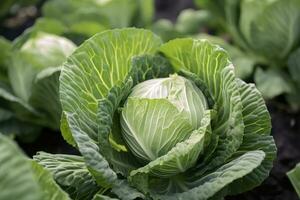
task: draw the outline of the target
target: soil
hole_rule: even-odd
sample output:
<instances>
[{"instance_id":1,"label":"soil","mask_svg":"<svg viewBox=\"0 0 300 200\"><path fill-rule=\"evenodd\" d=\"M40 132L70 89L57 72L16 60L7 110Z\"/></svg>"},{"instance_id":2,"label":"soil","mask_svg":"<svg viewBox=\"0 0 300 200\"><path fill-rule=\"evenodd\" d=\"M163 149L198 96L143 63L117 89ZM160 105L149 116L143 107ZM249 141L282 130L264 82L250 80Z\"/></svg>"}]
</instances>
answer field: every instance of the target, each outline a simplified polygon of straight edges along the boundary
<instances>
[{"instance_id":1,"label":"soil","mask_svg":"<svg viewBox=\"0 0 300 200\"><path fill-rule=\"evenodd\" d=\"M240 195L230 197L226 197L226 200L299 200L293 188L286 175L286 172L292 169L300 160L300 113L291 113L286 110L284 110L273 102L269 102L268 106L272 119L272 135L274 136L278 151L277 158L274 163L274 167L271 172L270 176L263 183L263 184L253 190ZM19 142L20 145L29 156L35 155L36 151L45 151L51 153L64 153L77 154L78 152L64 141L60 133L45 129L43 134L37 138L36 142L31 144ZM167 18L173 21L175 20L181 10L187 8L195 8L191 0L156 0L156 19L161 18ZM10 28L5 27L0 24L0 35L4 35L7 39L13 39L23 32L23 30L33 24L34 20L39 14L39 8L36 15L36 16L28 18L20 27Z\"/></svg>"}]
</instances>

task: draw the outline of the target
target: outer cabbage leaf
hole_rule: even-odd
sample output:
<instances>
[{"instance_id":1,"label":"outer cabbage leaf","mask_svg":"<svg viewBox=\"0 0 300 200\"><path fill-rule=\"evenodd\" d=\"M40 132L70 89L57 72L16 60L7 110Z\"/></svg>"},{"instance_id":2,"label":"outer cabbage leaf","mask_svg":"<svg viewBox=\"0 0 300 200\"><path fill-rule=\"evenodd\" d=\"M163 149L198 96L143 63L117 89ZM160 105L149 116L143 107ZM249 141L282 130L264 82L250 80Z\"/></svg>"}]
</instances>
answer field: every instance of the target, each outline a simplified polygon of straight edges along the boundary
<instances>
[{"instance_id":1,"label":"outer cabbage leaf","mask_svg":"<svg viewBox=\"0 0 300 200\"><path fill-rule=\"evenodd\" d=\"M0 184L1 188L0 199L3 200L9 199L32 200L38 200L43 199L48 200L52 199L57 200L69 200L68 196L55 182L49 172L39 165L33 161L30 162L17 146L17 145L7 138L4 135L0 134L0 144L1 154L0 158L1 164L0 169L0 175L1 179Z\"/></svg>"},{"instance_id":2,"label":"outer cabbage leaf","mask_svg":"<svg viewBox=\"0 0 300 200\"><path fill-rule=\"evenodd\" d=\"M268 175L273 165L273 162L276 156L276 148L275 143L272 137L273 136L269 136L271 131L271 119L262 96L253 84L248 84L238 79L238 83L240 86L240 90L241 98L243 106L243 116L245 127L245 133L242 144L231 160L241 155L245 152L253 150L261 150L265 152L266 156L263 161L262 164L251 173L244 177L236 181L229 186L228 193L233 194L237 194L251 189L261 184Z\"/></svg>"},{"instance_id":3,"label":"outer cabbage leaf","mask_svg":"<svg viewBox=\"0 0 300 200\"><path fill-rule=\"evenodd\" d=\"M230 44L226 41L223 38L202 33L202 34L197 35L196 39L197 38L202 39L206 39L213 43L218 45L225 49L227 51L234 66L234 70L237 78L245 79L252 75L253 70L255 65L258 61L256 57L254 55L250 54L249 53L242 50L238 47Z\"/></svg>"},{"instance_id":4,"label":"outer cabbage leaf","mask_svg":"<svg viewBox=\"0 0 300 200\"><path fill-rule=\"evenodd\" d=\"M61 110L61 105L59 99L59 78L61 67L54 68L50 67L52 68L47 68L38 73L36 77L32 86L32 93L30 97L29 102L36 110L44 115L46 119L42 120L39 124L45 124L45 126L50 127L56 129L60 126Z\"/></svg>"},{"instance_id":5,"label":"outer cabbage leaf","mask_svg":"<svg viewBox=\"0 0 300 200\"><path fill-rule=\"evenodd\" d=\"M246 14L253 12L257 14L251 18L255 18L249 23L249 30L246 30L249 36L248 42L256 53L263 55L270 59L271 63L275 61L285 59L295 45L299 42L300 38L300 28L298 24L300 20L300 2L297 0L285 0L287 1L278 0L272 1L268 0L258 1L265 5L255 6L257 5L252 6L256 1L243 0L241 5L243 8L243 4L249 4L244 6L248 12L243 12L244 10L241 11L242 15ZM257 13L260 9L261 7L261 11ZM243 24L243 21L240 22Z\"/></svg>"},{"instance_id":6,"label":"outer cabbage leaf","mask_svg":"<svg viewBox=\"0 0 300 200\"><path fill-rule=\"evenodd\" d=\"M34 171L34 177L37 182L39 186L39 190L42 191L43 195L43 198L41 199L50 200L70 200L69 195L62 190L56 183L53 179L53 178L50 172L45 169L34 161L31 162L32 168L33 173Z\"/></svg>"},{"instance_id":7,"label":"outer cabbage leaf","mask_svg":"<svg viewBox=\"0 0 300 200\"><path fill-rule=\"evenodd\" d=\"M265 99L270 99L282 94L286 94L292 92L293 87L290 83L288 76L282 71L274 69L268 69L264 71L260 68L258 68L255 72L254 77L256 85L258 89L263 95Z\"/></svg>"},{"instance_id":8,"label":"outer cabbage leaf","mask_svg":"<svg viewBox=\"0 0 300 200\"><path fill-rule=\"evenodd\" d=\"M153 54L161 43L160 39L147 30L125 29L122 30L117 30L100 33L88 40L73 53L63 67L60 79L60 97L62 104L63 110L69 112L69 113L78 112L78 116L81 121L86 123L88 126L82 129L94 140L97 141L97 131L98 127L97 120L98 101L106 96L112 88L113 86L117 85L126 79L131 67L131 57L146 54Z\"/></svg>"},{"instance_id":9,"label":"outer cabbage leaf","mask_svg":"<svg viewBox=\"0 0 300 200\"><path fill-rule=\"evenodd\" d=\"M80 128L80 123L82 123L78 118L77 113L71 114L65 113L66 119L69 125L70 130L78 148L83 157L85 162L88 169L95 179L98 185L107 189L112 188L112 192L116 194L117 196L121 197L125 200L132 200L139 197L143 197L143 195L133 188L130 187L127 182L123 180L119 180L116 173L110 168L109 164L105 158L99 153L99 148L95 142Z\"/></svg>"},{"instance_id":10,"label":"outer cabbage leaf","mask_svg":"<svg viewBox=\"0 0 300 200\"><path fill-rule=\"evenodd\" d=\"M12 199L33 200L37 200L41 199L42 195L38 185L35 181L34 176L29 163L25 156L20 150L14 142L10 141L6 136L0 134L0 151L1 149L0 160L1 163L0 168L0 175L1 179L0 183L1 189L0 198L1 200Z\"/></svg>"},{"instance_id":11,"label":"outer cabbage leaf","mask_svg":"<svg viewBox=\"0 0 300 200\"><path fill-rule=\"evenodd\" d=\"M192 174L187 174L185 179L179 177L178 184L182 185L183 184L188 186L193 189L188 190L186 187L185 192L181 192L171 191L165 195L161 195L158 193L152 193L153 199L173 199L171 200L178 199L205 200L211 198L235 180L240 178L250 173L261 164L265 156L265 152L259 150L257 151L252 151L248 152L236 159L231 161L216 169L212 172L205 176L201 177L196 177ZM174 186L169 184L168 181L165 185L159 182L163 181L158 181L158 183L152 183L155 184L161 184L159 189L167 188L169 189Z\"/></svg>"},{"instance_id":12,"label":"outer cabbage leaf","mask_svg":"<svg viewBox=\"0 0 300 200\"><path fill-rule=\"evenodd\" d=\"M68 191L72 199L80 200L87 199L91 199L96 192L101 189L97 185L94 179L87 169L83 158L79 156L71 155L55 154L51 154L43 152L38 152L33 158L41 165L51 172L56 182L63 187L67 191Z\"/></svg>"}]
</instances>

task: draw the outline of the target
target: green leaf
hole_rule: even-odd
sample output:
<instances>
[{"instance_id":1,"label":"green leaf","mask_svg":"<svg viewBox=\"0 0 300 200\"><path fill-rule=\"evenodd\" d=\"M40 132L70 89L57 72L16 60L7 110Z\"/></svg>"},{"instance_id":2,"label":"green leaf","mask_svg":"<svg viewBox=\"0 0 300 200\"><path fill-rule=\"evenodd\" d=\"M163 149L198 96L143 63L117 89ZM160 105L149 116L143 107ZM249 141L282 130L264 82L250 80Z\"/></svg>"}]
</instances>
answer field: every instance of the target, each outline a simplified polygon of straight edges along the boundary
<instances>
[{"instance_id":1,"label":"green leaf","mask_svg":"<svg viewBox=\"0 0 300 200\"><path fill-rule=\"evenodd\" d=\"M219 192L229 184L235 180L245 176L250 173L259 166L265 157L265 153L259 150L257 151L252 151L248 152L234 160L216 169L212 172L202 177L198 177L192 174L184 180L182 180L178 183L183 184L183 181L192 189L184 188L187 190L184 192L176 192L171 191L165 195L156 194L152 193L151 196L155 199L166 199L164 200L173 199L178 199L204 200L208 199L212 197ZM160 185L161 191L165 185Z\"/></svg>"},{"instance_id":2,"label":"green leaf","mask_svg":"<svg viewBox=\"0 0 300 200\"><path fill-rule=\"evenodd\" d=\"M58 20L47 18L38 18L34 25L31 28L31 34L34 32L39 33L37 32L42 32L49 33L57 35L62 35L65 31L66 33L66 28L63 23L62 23Z\"/></svg>"},{"instance_id":3,"label":"green leaf","mask_svg":"<svg viewBox=\"0 0 300 200\"><path fill-rule=\"evenodd\" d=\"M230 33L232 36L235 43L239 45L242 49L247 50L249 49L249 45L247 40L245 40L245 38L241 32L239 28L240 14L240 6L241 0L227 0L223 3L226 5L224 5L226 24L227 27L226 28Z\"/></svg>"},{"instance_id":4,"label":"green leaf","mask_svg":"<svg viewBox=\"0 0 300 200\"><path fill-rule=\"evenodd\" d=\"M248 53L249 52L246 53L236 46L230 44L226 41L223 38L202 33L197 36L197 38L202 39L206 39L213 43L218 45L225 49L228 53L234 66L234 68L236 76L242 79L248 78L252 73L254 68L254 65L258 62L256 58Z\"/></svg>"},{"instance_id":5,"label":"green leaf","mask_svg":"<svg viewBox=\"0 0 300 200\"><path fill-rule=\"evenodd\" d=\"M97 139L97 131L98 127L97 120L98 101L103 98L105 98L112 87L125 80L131 68L131 58L135 56L146 54L154 54L161 42L159 38L150 32L145 30L139 30L132 28L127 29L108 31L98 34L88 40L73 53L63 67L60 79L60 96L63 110L71 113L76 112L78 113L79 120L89 125L87 128L80 128L87 133L89 137L96 141Z\"/></svg>"},{"instance_id":6,"label":"green leaf","mask_svg":"<svg viewBox=\"0 0 300 200\"><path fill-rule=\"evenodd\" d=\"M222 164L238 149L242 142L244 127L242 116L242 105L238 88L235 78L232 64L228 61L228 56L224 50L212 44L206 40L179 39L175 39L161 46L160 50L170 61L177 71L189 71L197 75L206 86L215 101L214 109L218 112L217 116L212 123L212 132L220 136L218 145L209 163L202 163L199 167L203 169L200 173L210 170Z\"/></svg>"},{"instance_id":7,"label":"green leaf","mask_svg":"<svg viewBox=\"0 0 300 200\"><path fill-rule=\"evenodd\" d=\"M32 166L32 170L34 174L34 177L37 182L39 185L39 190L43 192L43 198L41 199L50 200L70 200L70 199L67 193L64 192L56 183L53 179L52 175L46 170L41 166L34 161L31 162Z\"/></svg>"},{"instance_id":8,"label":"green leaf","mask_svg":"<svg viewBox=\"0 0 300 200\"><path fill-rule=\"evenodd\" d=\"M286 57L300 39L300 28L298 25L300 18L300 2L297 0L288 0L284 1L278 0L272 1L266 0L260 1L265 5L255 6L251 5L256 4L255 1L251 1L242 1L242 4L249 4L245 6L248 11L247 14L252 12L257 13L254 18L249 25L250 32L249 34L251 39L247 41L251 46L254 52L258 54L263 55L270 59L274 63L279 60L285 59ZM258 13L254 10L261 10ZM243 9L242 14L243 16Z\"/></svg>"},{"instance_id":9,"label":"green leaf","mask_svg":"<svg viewBox=\"0 0 300 200\"><path fill-rule=\"evenodd\" d=\"M240 156L246 152L256 150L260 150L264 151L266 155L261 165L254 170L249 174L244 177L239 179L235 181L229 186L228 191L229 194L232 195L244 192L253 188L261 184L268 176L270 171L273 166L273 162L276 156L276 148L274 140L270 135L271 129L271 119L266 106L262 97L260 93L253 84L247 84L241 80L237 80L240 87L240 91L243 108L243 116L245 127L245 133L242 144L238 150L231 159L234 159Z\"/></svg>"},{"instance_id":10,"label":"green leaf","mask_svg":"<svg viewBox=\"0 0 300 200\"><path fill-rule=\"evenodd\" d=\"M288 172L287 175L291 182L299 197L300 197L300 164L299 164L297 165L296 166L296 167Z\"/></svg>"},{"instance_id":11,"label":"green leaf","mask_svg":"<svg viewBox=\"0 0 300 200\"><path fill-rule=\"evenodd\" d=\"M38 152L33 158L41 165L45 167L49 171L50 171L53 177L57 183L64 187L68 191L73 190L75 191L70 194L73 199L89 199L93 197L93 196L99 189L93 177L87 169L83 158L79 156L72 155L56 154L51 154L43 152Z\"/></svg>"},{"instance_id":12,"label":"green leaf","mask_svg":"<svg viewBox=\"0 0 300 200\"><path fill-rule=\"evenodd\" d=\"M276 147L275 142L272 136L266 135L262 135L258 133L254 133L250 134L247 134L244 136L243 143L236 153L235 153L231 159L234 159L247 152L256 150L260 150L264 152L266 156L265 157L260 165L250 173L243 177L237 180L230 184L228 190L227 195L233 195L241 193L252 189L260 185L269 175L270 170L272 169L274 160L276 156Z\"/></svg>"},{"instance_id":13,"label":"green leaf","mask_svg":"<svg viewBox=\"0 0 300 200\"><path fill-rule=\"evenodd\" d=\"M183 37L181 36L183 35L176 30L175 31L175 27L171 21L167 19L160 19L158 20L152 24L151 30L162 38L163 41L168 41L175 38L179 37Z\"/></svg>"},{"instance_id":14,"label":"green leaf","mask_svg":"<svg viewBox=\"0 0 300 200\"><path fill-rule=\"evenodd\" d=\"M42 199L42 193L35 179L29 163L25 156L17 146L17 145L6 137L0 133L0 152L1 150L0 159L0 186L1 190L0 197L1 200L13 199L28 200L38 200Z\"/></svg>"},{"instance_id":15,"label":"green leaf","mask_svg":"<svg viewBox=\"0 0 300 200\"><path fill-rule=\"evenodd\" d=\"M23 153L17 146L16 144L4 136L5 135L0 134L0 147L1 153L0 160L1 164L0 169L0 185L1 189L0 198L2 200L10 199L31 200L49 199L58 200L69 200L68 196L55 182L49 172L35 162L33 161L29 161Z\"/></svg>"},{"instance_id":16,"label":"green leaf","mask_svg":"<svg viewBox=\"0 0 300 200\"><path fill-rule=\"evenodd\" d=\"M237 80L239 87L240 93L243 106L243 119L245 126L245 127L244 131L245 135L250 134L257 134L270 135L271 131L271 118L266 106L263 98L261 93L257 90L254 84L247 84L243 81L239 79Z\"/></svg>"},{"instance_id":17,"label":"green leaf","mask_svg":"<svg viewBox=\"0 0 300 200\"><path fill-rule=\"evenodd\" d=\"M127 200L134 200L138 198L139 199L145 199L145 196L137 190L129 185L127 181L125 180L119 180L112 189L112 192L117 195L120 199Z\"/></svg>"},{"instance_id":18,"label":"green leaf","mask_svg":"<svg viewBox=\"0 0 300 200\"><path fill-rule=\"evenodd\" d=\"M111 187L114 182L116 181L117 177L114 171L110 169L108 162L103 157L99 152L99 149L96 143L81 129L80 128L80 120L78 120L78 117L76 113L72 114L66 113L65 111L64 115L65 115L74 139L79 150L83 157L87 167L90 172L94 177L95 178L98 185L104 187Z\"/></svg>"},{"instance_id":19,"label":"green leaf","mask_svg":"<svg viewBox=\"0 0 300 200\"><path fill-rule=\"evenodd\" d=\"M90 21L101 24L106 25L108 25L108 20L106 16L104 16L100 11L99 13L99 8L103 5L102 1L98 2L93 0L82 1L76 0L69 0L61 1L57 0L54 0L46 2L42 9L43 16L44 16L51 19L55 19L60 21L67 27L68 27L76 23L83 21Z\"/></svg>"},{"instance_id":20,"label":"green leaf","mask_svg":"<svg viewBox=\"0 0 300 200\"><path fill-rule=\"evenodd\" d=\"M96 194L93 198L92 200L119 200L116 198L111 198L111 197L99 194Z\"/></svg>"},{"instance_id":21,"label":"green leaf","mask_svg":"<svg viewBox=\"0 0 300 200\"><path fill-rule=\"evenodd\" d=\"M77 34L87 36L92 36L97 33L101 32L108 29L107 28L107 27L101 24L99 24L95 22L91 21L80 21L80 22L70 25L69 31L67 32L70 32L74 34Z\"/></svg>"},{"instance_id":22,"label":"green leaf","mask_svg":"<svg viewBox=\"0 0 300 200\"><path fill-rule=\"evenodd\" d=\"M260 68L258 68L255 72L254 77L256 85L259 91L263 94L264 98L269 99L271 99L277 96L285 93L289 93L292 91L292 87L289 83L288 78L284 73L285 72L274 69L269 69L264 71Z\"/></svg>"},{"instance_id":23,"label":"green leaf","mask_svg":"<svg viewBox=\"0 0 300 200\"><path fill-rule=\"evenodd\" d=\"M198 129L192 132L192 134L185 140L176 144L170 151L164 155L152 161L143 167L135 170L131 171L129 179L135 186L146 193L151 182L151 176L155 176L161 178L165 178L173 176L179 173L184 172L190 168L195 164L199 157L200 153L203 153L205 137L210 130L211 114L208 110L201 122L201 127Z\"/></svg>"},{"instance_id":24,"label":"green leaf","mask_svg":"<svg viewBox=\"0 0 300 200\"><path fill-rule=\"evenodd\" d=\"M135 0L111 0L106 3L105 3L100 7L99 8L99 12L105 16L109 21L110 28L121 28L130 27L134 16L137 11L138 7L138 2Z\"/></svg>"},{"instance_id":25,"label":"green leaf","mask_svg":"<svg viewBox=\"0 0 300 200\"><path fill-rule=\"evenodd\" d=\"M43 15L48 18L55 19L62 21L67 27L71 27L69 31L75 33L82 33L84 32L88 34L87 36L93 36L89 34L91 34L96 27L105 27L106 29L113 28L118 28L129 27L135 25L140 26L144 26L152 20L153 13L153 9L152 0L143 1L143 4L138 0L100 0L102 1L94 0L81 1L79 0L64 0L66 1L53 0L46 3L43 7ZM79 27L75 24L83 24L87 28L86 30L78 29ZM75 25L77 28L73 29Z\"/></svg>"},{"instance_id":26,"label":"green leaf","mask_svg":"<svg viewBox=\"0 0 300 200\"><path fill-rule=\"evenodd\" d=\"M78 124L82 122L78 118L77 113L70 114L65 112L66 119L68 123L74 139L79 150L83 157L86 164L88 170L92 174L96 181L99 186L106 188L111 188L114 193L125 200L132 200L138 197L143 197L143 195L133 188L131 188L125 180L119 180L116 173L110 168L109 164L105 158L99 153L99 148L95 142L79 127L83 126ZM87 126L86 124L83 125Z\"/></svg>"},{"instance_id":27,"label":"green leaf","mask_svg":"<svg viewBox=\"0 0 300 200\"><path fill-rule=\"evenodd\" d=\"M58 129L59 128L61 113L61 105L59 101L59 77L61 68L60 67L56 68L47 68L42 71L38 73L32 86L32 92L31 96L29 100L30 105L31 105L40 112L44 114L44 122L41 122L54 129Z\"/></svg>"},{"instance_id":28,"label":"green leaf","mask_svg":"<svg viewBox=\"0 0 300 200\"><path fill-rule=\"evenodd\" d=\"M155 11L154 4L154 0L136 0L137 2L138 7L137 10L137 16L135 16L135 19L134 24L138 27L147 27L152 24L154 16Z\"/></svg>"},{"instance_id":29,"label":"green leaf","mask_svg":"<svg viewBox=\"0 0 300 200\"><path fill-rule=\"evenodd\" d=\"M178 17L176 22L175 29L181 33L187 35L191 34L195 34L199 32L201 28L203 28L208 22L211 17L210 12L206 10L200 10L186 9L182 11L181 12Z\"/></svg>"},{"instance_id":30,"label":"green leaf","mask_svg":"<svg viewBox=\"0 0 300 200\"><path fill-rule=\"evenodd\" d=\"M66 142L74 147L78 147L76 145L76 143L72 135L72 133L69 126L67 118L64 112L63 112L61 117L61 121L60 130L63 137Z\"/></svg>"}]
</instances>

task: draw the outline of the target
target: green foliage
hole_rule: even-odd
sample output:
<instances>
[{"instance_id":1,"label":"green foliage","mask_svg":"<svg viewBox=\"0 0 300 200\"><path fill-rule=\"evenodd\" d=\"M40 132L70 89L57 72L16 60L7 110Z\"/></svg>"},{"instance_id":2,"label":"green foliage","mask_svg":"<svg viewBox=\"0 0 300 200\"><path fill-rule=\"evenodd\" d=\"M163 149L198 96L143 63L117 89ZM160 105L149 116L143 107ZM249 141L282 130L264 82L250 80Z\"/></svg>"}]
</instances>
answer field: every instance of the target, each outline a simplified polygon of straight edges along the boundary
<instances>
[{"instance_id":1,"label":"green foliage","mask_svg":"<svg viewBox=\"0 0 300 200\"><path fill-rule=\"evenodd\" d=\"M300 197L300 184L299 186L300 180L300 165L298 165L300 164L296 165L294 169L293 169L287 173L288 177L290 180L299 197Z\"/></svg>"},{"instance_id":2,"label":"green foliage","mask_svg":"<svg viewBox=\"0 0 300 200\"><path fill-rule=\"evenodd\" d=\"M49 170L57 182L73 197L93 199L117 199L132 200L137 198L146 199L201 199L220 198L230 194L240 193L258 186L267 177L276 153L276 147L270 133L270 117L261 95L253 85L246 84L235 76L233 67L225 51L205 40L176 39L164 44L158 37L149 31L141 29L128 28L108 31L96 35L84 43L74 51L62 68L60 79L60 97L63 111L62 130L65 139L79 150L82 156L40 153L33 158ZM169 75L175 72L180 75Z\"/></svg>"},{"instance_id":3,"label":"green foliage","mask_svg":"<svg viewBox=\"0 0 300 200\"><path fill-rule=\"evenodd\" d=\"M37 1L38 0L3 0L1 1L0 12L0 20L10 13L14 13L17 7L22 7L30 5L34 5Z\"/></svg>"},{"instance_id":4,"label":"green foliage","mask_svg":"<svg viewBox=\"0 0 300 200\"><path fill-rule=\"evenodd\" d=\"M40 127L48 127L54 129L58 129L60 124L61 108L58 95L60 67L68 55L72 53L75 47L73 43L65 38L50 34L37 32L30 34L28 38L22 37L11 46L7 42L2 44L5 48L4 44L8 47L6 53L2 55L1 62L1 66L3 77L0 87L0 98L2 103L1 108L1 114L0 127L2 132L6 134L20 135L21 134L27 135L35 133L39 131ZM23 139L27 140L25 135Z\"/></svg>"},{"instance_id":5,"label":"green foliage","mask_svg":"<svg viewBox=\"0 0 300 200\"><path fill-rule=\"evenodd\" d=\"M294 110L299 109L299 89L297 81L295 83L295 71L298 71L299 65L294 52L300 45L300 29L298 25L300 21L300 2L297 0L264 0L260 1L244 0L228 0L222 1L223 7L218 0L209 1L203 0L196 0L199 6L209 9L214 15L218 15L224 26L231 36L234 42L242 51L238 56L244 62L236 62L237 69L248 68L249 73L241 76L243 78L249 76L256 67L263 67L268 69L264 70L259 68L255 70L254 77L257 86L261 91L266 99L270 99L282 94L286 95L286 100ZM251 58L248 63L244 58L246 57Z\"/></svg>"},{"instance_id":6,"label":"green foliage","mask_svg":"<svg viewBox=\"0 0 300 200\"><path fill-rule=\"evenodd\" d=\"M57 200L70 200L69 196L56 184L48 170L45 169L40 165L34 161L29 160L17 146L15 143L5 136L0 133L0 148L1 152L0 159L1 164L0 167L0 184L1 188L0 199L3 200L11 199L30 200L38 200L43 199L48 200L52 199Z\"/></svg>"},{"instance_id":7,"label":"green foliage","mask_svg":"<svg viewBox=\"0 0 300 200\"><path fill-rule=\"evenodd\" d=\"M210 12L209 12L205 10L201 10L185 9L179 15L175 23L173 23L169 20L165 19L160 19L153 23L151 29L163 39L163 41L168 41L175 38L182 37L191 36L196 34L203 28L213 23L214 19Z\"/></svg>"},{"instance_id":8,"label":"green foliage","mask_svg":"<svg viewBox=\"0 0 300 200\"><path fill-rule=\"evenodd\" d=\"M37 21L33 28L37 30L51 33L56 32L56 34L63 35L72 40L76 43L80 43L97 33L113 28L120 28L132 26L143 27L149 26L152 21L154 13L154 4L153 0L98 0L89 0L85 1L77 0L68 0L64 1L56 0L46 2L42 9L43 17Z\"/></svg>"}]
</instances>

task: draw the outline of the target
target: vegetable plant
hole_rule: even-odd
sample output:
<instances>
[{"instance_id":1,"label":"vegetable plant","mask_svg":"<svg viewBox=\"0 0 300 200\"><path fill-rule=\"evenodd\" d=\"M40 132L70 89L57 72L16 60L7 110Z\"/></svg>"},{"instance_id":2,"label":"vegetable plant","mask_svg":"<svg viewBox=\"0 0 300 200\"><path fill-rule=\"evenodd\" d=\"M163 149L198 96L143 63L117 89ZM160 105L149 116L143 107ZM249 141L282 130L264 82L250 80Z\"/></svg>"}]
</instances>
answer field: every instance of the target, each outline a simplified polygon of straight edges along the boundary
<instances>
[{"instance_id":1,"label":"vegetable plant","mask_svg":"<svg viewBox=\"0 0 300 200\"><path fill-rule=\"evenodd\" d=\"M232 65L226 52L221 48L212 44L206 40L198 40L189 38L172 40L163 44L161 39L150 31L132 28L104 31L87 40L70 55L63 66L60 77L60 97L63 113L61 121L61 129L63 137L80 152L80 156L73 157L65 154L51 154L40 151L34 158L37 162L51 172L57 183L74 199L221 199L225 196L237 194L251 189L261 184L268 175L276 153L276 148L270 132L270 117L260 92L251 84L247 84L235 76Z\"/></svg>"},{"instance_id":2,"label":"vegetable plant","mask_svg":"<svg viewBox=\"0 0 300 200\"><path fill-rule=\"evenodd\" d=\"M13 44L3 39L1 44L5 53L1 56L1 68L0 91L1 107L0 130L4 133L17 135L21 133L26 134L38 132L41 127L47 127L55 130L59 129L60 125L61 109L58 94L60 68L66 57L72 53L75 48L75 44L67 39L59 36L40 32L36 32L27 39L17 39Z\"/></svg>"},{"instance_id":3,"label":"vegetable plant","mask_svg":"<svg viewBox=\"0 0 300 200\"><path fill-rule=\"evenodd\" d=\"M244 77L251 75L254 70L254 79L258 88L267 99L273 98L284 93L287 101L295 111L299 108L299 77L295 72L299 72L299 56L300 38L300 29L298 25L300 21L300 2L297 0L264 0L260 1L248 0L236 0L232 1L228 0L222 1L216 0L212 1L202 0L196 0L199 6L207 8L212 12L218 15L220 19L219 24L224 27L230 34L233 40L234 44L238 46L244 54L245 62L237 67L242 68L248 68L251 70L242 70Z\"/></svg>"}]
</instances>

